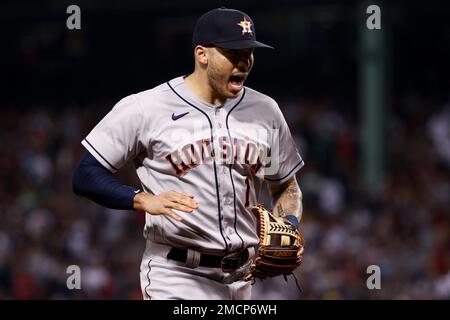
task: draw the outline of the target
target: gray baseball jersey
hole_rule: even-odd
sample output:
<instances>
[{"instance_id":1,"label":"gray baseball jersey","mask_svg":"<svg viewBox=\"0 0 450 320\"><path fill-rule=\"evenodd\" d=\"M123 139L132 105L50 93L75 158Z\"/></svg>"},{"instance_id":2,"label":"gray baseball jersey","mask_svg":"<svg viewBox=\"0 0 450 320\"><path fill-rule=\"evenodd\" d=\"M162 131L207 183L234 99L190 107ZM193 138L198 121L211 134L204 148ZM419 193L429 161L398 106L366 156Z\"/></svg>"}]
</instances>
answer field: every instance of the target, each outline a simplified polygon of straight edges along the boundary
<instances>
[{"instance_id":1,"label":"gray baseball jersey","mask_svg":"<svg viewBox=\"0 0 450 320\"><path fill-rule=\"evenodd\" d=\"M263 182L283 183L293 176L304 164L294 142L282 113L273 99L246 86L236 98L228 100L220 106L214 106L203 101L192 92L181 76L154 88L126 97L115 105L82 142L86 149L111 172L115 172L128 161L133 160L144 191L155 194L173 190L193 195L198 204L198 209L192 214L176 211L184 220L178 222L166 216L146 214L145 237L152 241L182 248L190 248L207 253L226 253L257 244L256 220L250 208L257 203Z\"/></svg>"}]
</instances>

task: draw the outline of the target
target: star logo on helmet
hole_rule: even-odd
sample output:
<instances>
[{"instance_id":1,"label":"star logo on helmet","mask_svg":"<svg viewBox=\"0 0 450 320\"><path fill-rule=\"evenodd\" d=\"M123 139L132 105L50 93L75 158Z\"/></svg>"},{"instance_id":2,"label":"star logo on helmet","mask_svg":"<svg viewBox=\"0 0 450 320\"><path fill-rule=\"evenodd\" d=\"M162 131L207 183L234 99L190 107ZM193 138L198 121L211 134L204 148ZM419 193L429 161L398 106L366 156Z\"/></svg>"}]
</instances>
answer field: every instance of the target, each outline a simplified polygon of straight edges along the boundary
<instances>
[{"instance_id":1,"label":"star logo on helmet","mask_svg":"<svg viewBox=\"0 0 450 320\"><path fill-rule=\"evenodd\" d=\"M245 16L244 15L244 20L239 22L237 25L240 25L238 26L242 27L242 35L245 35L247 33L252 34L252 30L251 29L252 23L249 21L247 21Z\"/></svg>"}]
</instances>

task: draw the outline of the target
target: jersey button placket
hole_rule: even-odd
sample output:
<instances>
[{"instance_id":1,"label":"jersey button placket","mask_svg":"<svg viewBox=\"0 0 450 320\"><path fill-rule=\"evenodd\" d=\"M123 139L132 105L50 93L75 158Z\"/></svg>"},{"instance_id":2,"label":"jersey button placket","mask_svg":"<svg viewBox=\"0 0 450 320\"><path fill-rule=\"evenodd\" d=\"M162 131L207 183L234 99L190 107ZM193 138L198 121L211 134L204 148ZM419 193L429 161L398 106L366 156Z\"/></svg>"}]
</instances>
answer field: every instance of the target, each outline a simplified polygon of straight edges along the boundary
<instances>
[{"instance_id":1,"label":"jersey button placket","mask_svg":"<svg viewBox=\"0 0 450 320\"><path fill-rule=\"evenodd\" d=\"M221 107L215 107L213 113L213 126L214 140L213 144L215 157L216 160L218 185L219 196L221 215L222 228L223 228L227 243L227 249L230 249L232 245L231 240L226 230L228 228L225 224L225 214L227 214L225 210L223 192L222 188L223 184L223 170L219 169L224 166L220 161L219 154L220 156L219 148L218 144L220 135L220 123L220 113Z\"/></svg>"},{"instance_id":2,"label":"jersey button placket","mask_svg":"<svg viewBox=\"0 0 450 320\"><path fill-rule=\"evenodd\" d=\"M233 228L232 228L228 226L227 228L226 226L226 233L228 236L232 236L235 232L234 232Z\"/></svg>"}]
</instances>

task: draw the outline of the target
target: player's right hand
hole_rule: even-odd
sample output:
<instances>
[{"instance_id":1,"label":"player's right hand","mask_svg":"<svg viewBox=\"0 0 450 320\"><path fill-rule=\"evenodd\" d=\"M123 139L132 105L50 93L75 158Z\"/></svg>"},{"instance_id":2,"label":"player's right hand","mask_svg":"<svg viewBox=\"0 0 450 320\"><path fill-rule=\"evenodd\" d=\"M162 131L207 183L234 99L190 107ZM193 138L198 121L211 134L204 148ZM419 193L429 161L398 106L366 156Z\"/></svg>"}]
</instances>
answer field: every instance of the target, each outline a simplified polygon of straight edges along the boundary
<instances>
[{"instance_id":1,"label":"player's right hand","mask_svg":"<svg viewBox=\"0 0 450 320\"><path fill-rule=\"evenodd\" d=\"M154 195L144 192L138 193L133 200L133 206L135 210L141 210L149 213L153 215L166 215L178 221L183 219L175 213L172 209L190 213L192 213L194 209L198 209L198 205L193 196L184 193L173 191L167 191L169 192L164 192L158 195Z\"/></svg>"}]
</instances>

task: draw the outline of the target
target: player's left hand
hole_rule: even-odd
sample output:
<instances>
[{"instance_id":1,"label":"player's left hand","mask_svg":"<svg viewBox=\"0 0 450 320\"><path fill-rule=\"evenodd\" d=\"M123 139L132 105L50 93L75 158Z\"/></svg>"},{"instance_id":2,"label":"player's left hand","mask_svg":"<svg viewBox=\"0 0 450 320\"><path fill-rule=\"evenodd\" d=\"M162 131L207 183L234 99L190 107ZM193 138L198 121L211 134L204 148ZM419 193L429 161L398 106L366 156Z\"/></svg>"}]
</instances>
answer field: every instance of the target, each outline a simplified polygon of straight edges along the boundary
<instances>
[{"instance_id":1,"label":"player's left hand","mask_svg":"<svg viewBox=\"0 0 450 320\"><path fill-rule=\"evenodd\" d=\"M253 207L252 210L257 218L257 232L260 241L257 253L253 259L248 274L244 276L244 280L252 280L256 278L264 279L281 275L288 275L294 272L302 263L305 244L304 238L298 229L289 222L281 218L274 215L261 204Z\"/></svg>"}]
</instances>

